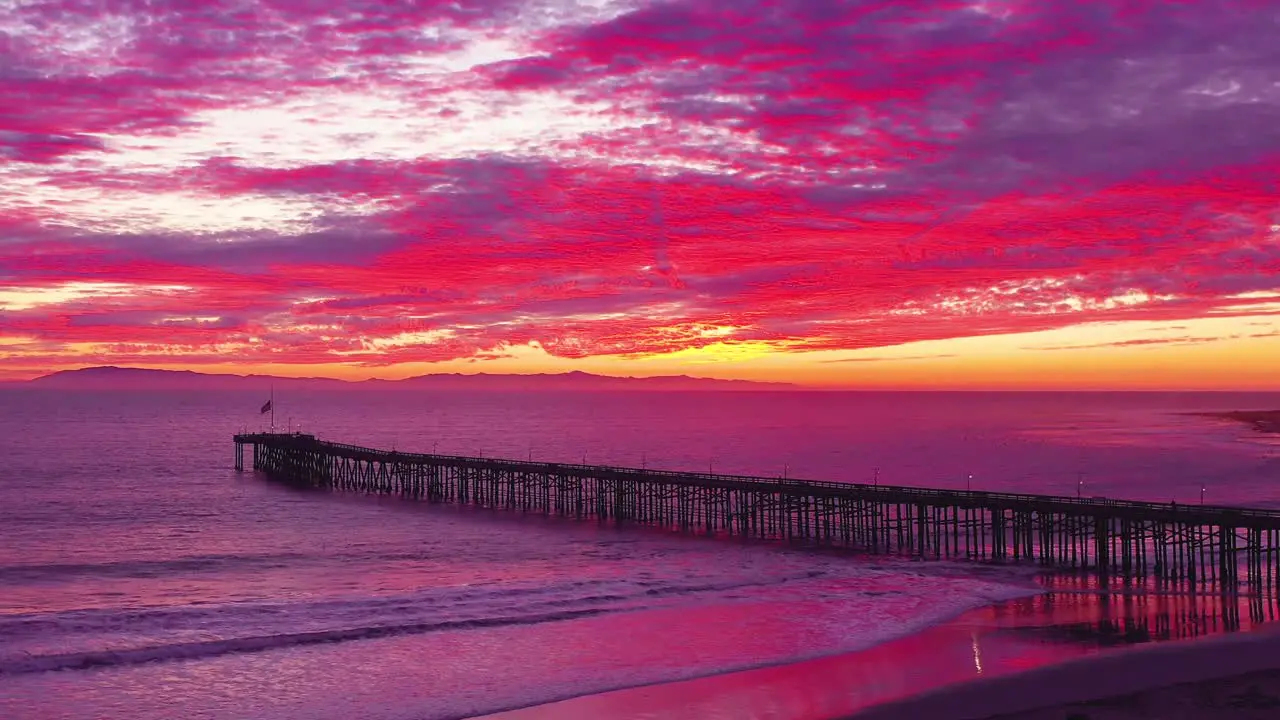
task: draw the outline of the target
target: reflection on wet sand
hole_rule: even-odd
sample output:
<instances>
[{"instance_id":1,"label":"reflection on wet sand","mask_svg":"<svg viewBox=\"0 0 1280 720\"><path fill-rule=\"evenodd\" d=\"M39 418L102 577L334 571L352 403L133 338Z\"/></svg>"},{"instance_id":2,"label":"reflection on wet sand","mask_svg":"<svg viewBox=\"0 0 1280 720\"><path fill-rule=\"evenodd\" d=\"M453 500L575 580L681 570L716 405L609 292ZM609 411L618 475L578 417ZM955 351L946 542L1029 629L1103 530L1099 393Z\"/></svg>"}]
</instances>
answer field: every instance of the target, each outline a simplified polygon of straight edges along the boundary
<instances>
[{"instance_id":1,"label":"reflection on wet sand","mask_svg":"<svg viewBox=\"0 0 1280 720\"><path fill-rule=\"evenodd\" d=\"M793 664L600 694L489 716L506 720L582 720L605 717L632 720L655 718L725 720L748 717L824 720L966 681L1021 672L1128 646L1184 640L1254 629L1280 616L1280 606L1251 597L1162 592L1140 588L1102 590L1091 586L1092 580L1069 577L1046 578L1048 592L971 611L948 623L862 651Z\"/></svg>"}]
</instances>

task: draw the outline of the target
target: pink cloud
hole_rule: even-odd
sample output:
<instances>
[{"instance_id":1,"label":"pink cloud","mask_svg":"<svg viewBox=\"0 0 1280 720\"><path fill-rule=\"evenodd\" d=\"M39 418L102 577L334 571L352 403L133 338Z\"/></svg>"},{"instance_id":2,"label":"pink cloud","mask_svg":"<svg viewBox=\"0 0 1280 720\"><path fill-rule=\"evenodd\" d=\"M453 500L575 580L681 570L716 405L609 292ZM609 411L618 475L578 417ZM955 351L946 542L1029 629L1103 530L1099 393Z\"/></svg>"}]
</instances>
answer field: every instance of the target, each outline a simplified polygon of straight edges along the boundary
<instances>
[{"instance_id":1,"label":"pink cloud","mask_svg":"<svg viewBox=\"0 0 1280 720\"><path fill-rule=\"evenodd\" d=\"M0 218L0 292L21 292L77 282L185 286L189 291L53 303L0 314L0 331L40 339L20 352L27 363L69 343L103 343L132 359L164 346L196 363L220 342L250 345L245 361L321 362L406 332L444 332L434 342L386 349L369 364L495 355L531 341L560 356L641 355L746 340L778 343L781 350L864 348L921 340L1048 329L1097 320L1176 320L1241 311L1240 293L1280 291L1280 109L1278 19L1261 0L999 3L1008 15L983 14L966 2L702 1L645 4L606 20L576 21L570 9L514 3L261 3L248 11L212 5L57 2L25 6L30 25L90 27L110 16L153 18L119 43L105 69L32 31L0 46L0 162L62 192L143 193L179 190L199 197L304 200L322 209L307 228L211 233L77 229L56 203L8 207ZM534 152L312 162L287 157L271 167L212 146L167 172L102 164L106 134L134 137L179 133L201 110L271 102L306 91L355 87L413 92L419 62L482 37L518 37L529 53L432 82L421 103L447 105L454 92L500 104L550 93L602 108L610 123ZM1119 306L1109 300L1137 292L1148 301Z\"/></svg>"}]
</instances>

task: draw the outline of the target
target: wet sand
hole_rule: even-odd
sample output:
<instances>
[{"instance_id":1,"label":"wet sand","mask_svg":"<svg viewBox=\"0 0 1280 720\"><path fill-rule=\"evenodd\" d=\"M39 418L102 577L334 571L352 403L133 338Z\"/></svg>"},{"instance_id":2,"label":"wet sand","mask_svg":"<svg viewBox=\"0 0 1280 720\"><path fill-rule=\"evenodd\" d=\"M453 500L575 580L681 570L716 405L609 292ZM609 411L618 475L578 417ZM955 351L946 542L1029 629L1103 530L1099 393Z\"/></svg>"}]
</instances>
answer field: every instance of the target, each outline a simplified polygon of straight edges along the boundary
<instances>
[{"instance_id":1,"label":"wet sand","mask_svg":"<svg viewBox=\"0 0 1280 720\"><path fill-rule=\"evenodd\" d=\"M1123 659L1149 649L1180 648L1186 638L1248 639L1252 634L1233 631L1256 629L1277 618L1277 608L1251 606L1246 602L1227 602L1213 596L1096 593L1085 589L1065 587L1037 596L997 604L965 614L949 622L864 650L796 663L597 694L487 716L488 720L739 720L743 719L820 720L849 717L950 719L953 715L933 713L960 709L953 694L983 687L972 697L981 698L989 693L1017 698L1021 680L1093 657ZM978 706L979 714L954 717L982 717L1038 710L1049 703ZM1007 720L1065 720L1070 714L1012 715ZM1060 705L1090 699L1066 694L1051 701ZM1203 675L1159 679L1162 684L1202 679ZM932 703L933 710L913 711L911 703ZM1109 695L1135 692L1131 686L1117 686ZM1040 701L1044 696L1036 693L1029 700Z\"/></svg>"},{"instance_id":2,"label":"wet sand","mask_svg":"<svg viewBox=\"0 0 1280 720\"><path fill-rule=\"evenodd\" d=\"M850 716L850 720L895 720L901 718L935 718L939 720L1125 720L1138 719L1237 720L1280 717L1280 631L1265 627L1254 632L1134 648L1125 652L1108 653L1003 677L977 680L872 708Z\"/></svg>"},{"instance_id":3,"label":"wet sand","mask_svg":"<svg viewBox=\"0 0 1280 720\"><path fill-rule=\"evenodd\" d=\"M1162 720L1272 720L1280 716L1280 670L1268 670L1224 679L1182 684L1150 691L1118 696L1086 703L1077 703L997 717L988 720L1135 720L1139 719Z\"/></svg>"}]
</instances>

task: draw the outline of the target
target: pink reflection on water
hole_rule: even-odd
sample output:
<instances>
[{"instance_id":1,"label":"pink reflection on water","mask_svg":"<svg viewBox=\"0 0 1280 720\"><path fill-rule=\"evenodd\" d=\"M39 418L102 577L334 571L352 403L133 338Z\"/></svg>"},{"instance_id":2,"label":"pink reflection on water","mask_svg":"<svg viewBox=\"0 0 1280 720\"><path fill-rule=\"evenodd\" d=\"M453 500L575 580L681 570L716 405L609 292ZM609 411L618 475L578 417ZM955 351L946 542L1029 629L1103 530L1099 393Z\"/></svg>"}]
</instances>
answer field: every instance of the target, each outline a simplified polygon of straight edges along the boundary
<instances>
[{"instance_id":1,"label":"pink reflection on water","mask_svg":"<svg viewBox=\"0 0 1280 720\"><path fill-rule=\"evenodd\" d=\"M1067 591L1012 600L970 612L948 623L862 651L798 663L601 694L487 716L485 720L594 720L601 717L622 720L736 720L742 718L805 720L824 720L979 677L1011 674L1139 643L1189 639L1232 631L1249 631L1280 619L1280 607L1260 605L1250 598L1205 595L1109 594Z\"/></svg>"}]
</instances>

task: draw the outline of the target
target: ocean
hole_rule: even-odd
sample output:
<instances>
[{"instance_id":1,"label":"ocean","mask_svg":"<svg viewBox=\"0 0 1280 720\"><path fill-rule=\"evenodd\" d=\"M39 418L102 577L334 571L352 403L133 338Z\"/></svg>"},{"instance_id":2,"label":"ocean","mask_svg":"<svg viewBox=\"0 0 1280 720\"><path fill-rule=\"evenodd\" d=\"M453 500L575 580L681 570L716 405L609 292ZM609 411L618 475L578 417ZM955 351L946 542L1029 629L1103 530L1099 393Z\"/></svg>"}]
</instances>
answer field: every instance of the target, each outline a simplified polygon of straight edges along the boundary
<instances>
[{"instance_id":1,"label":"ocean","mask_svg":"<svg viewBox=\"0 0 1280 720\"><path fill-rule=\"evenodd\" d=\"M755 677L751 687L692 717L820 718L974 669L955 619L979 617L989 629L988 671L1052 662L1116 642L1097 631L1099 614L1132 619L1151 610L1045 582L1034 569L851 556L401 500L295 490L233 468L232 433L264 428L258 392L72 391L16 386L0 392L0 717L12 720L207 718L425 720L470 717L643 685L654 710L625 709L636 717L671 717L690 679ZM834 480L1156 500L1280 507L1280 440L1235 423L1182 414L1194 411L1280 408L1280 396L1182 393L486 393L329 390L275 395L277 425L344 442L404 450ZM840 695L830 703L784 702L759 691L775 668L832 668L842 662L838 683L802 696ZM1197 627L1163 636L1218 631L1217 616L1197 611L1179 621Z\"/></svg>"}]
</instances>

